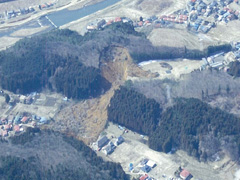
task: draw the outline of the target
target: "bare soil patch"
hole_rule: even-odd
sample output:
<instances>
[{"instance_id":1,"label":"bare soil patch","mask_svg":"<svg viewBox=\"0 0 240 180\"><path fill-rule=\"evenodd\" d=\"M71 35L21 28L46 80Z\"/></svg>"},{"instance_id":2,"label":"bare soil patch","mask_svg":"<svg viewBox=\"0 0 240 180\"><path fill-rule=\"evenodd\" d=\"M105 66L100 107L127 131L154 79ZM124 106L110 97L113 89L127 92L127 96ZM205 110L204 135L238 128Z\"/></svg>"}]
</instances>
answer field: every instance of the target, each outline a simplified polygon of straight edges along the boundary
<instances>
[{"instance_id":1,"label":"bare soil patch","mask_svg":"<svg viewBox=\"0 0 240 180\"><path fill-rule=\"evenodd\" d=\"M8 47L12 45L17 42L20 38L9 37L3 36L5 37L0 38L0 50L4 50Z\"/></svg>"},{"instance_id":2,"label":"bare soil patch","mask_svg":"<svg viewBox=\"0 0 240 180\"><path fill-rule=\"evenodd\" d=\"M208 34L211 37L215 40L217 41L221 41L230 43L232 41L238 41L240 38L240 30L239 32L240 26L240 21L238 20L234 21L231 21L226 24L222 22L217 25L217 27L212 29Z\"/></svg>"},{"instance_id":3,"label":"bare soil patch","mask_svg":"<svg viewBox=\"0 0 240 180\"><path fill-rule=\"evenodd\" d=\"M48 26L44 26L44 27L35 28L27 29L21 29L12 33L11 36L15 37L13 36L19 37L19 36L21 37L30 36L37 33L42 31L48 28Z\"/></svg>"},{"instance_id":4,"label":"bare soil patch","mask_svg":"<svg viewBox=\"0 0 240 180\"><path fill-rule=\"evenodd\" d=\"M136 9L137 9L144 12L150 14L148 15L153 15L157 14L163 10L171 7L174 3L174 1L172 0L168 1L164 0L151 0L151 2L144 0L138 0L136 3Z\"/></svg>"}]
</instances>

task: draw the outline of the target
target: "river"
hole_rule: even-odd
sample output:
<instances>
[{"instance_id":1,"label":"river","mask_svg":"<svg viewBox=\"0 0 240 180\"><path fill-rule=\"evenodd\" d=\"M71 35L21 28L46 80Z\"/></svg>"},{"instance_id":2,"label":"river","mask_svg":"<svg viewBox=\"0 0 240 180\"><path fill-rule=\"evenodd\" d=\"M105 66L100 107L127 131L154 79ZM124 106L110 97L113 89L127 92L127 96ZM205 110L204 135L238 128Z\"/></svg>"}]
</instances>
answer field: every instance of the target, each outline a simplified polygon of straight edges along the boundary
<instances>
[{"instance_id":1,"label":"river","mask_svg":"<svg viewBox=\"0 0 240 180\"><path fill-rule=\"evenodd\" d=\"M59 11L53 13L48 15L48 16L53 22L58 27L71 22L89 15L94 13L98 11L106 8L116 3L122 1L120 0L107 0L91 5L87 6L77 10L70 10L66 9Z\"/></svg>"},{"instance_id":2,"label":"river","mask_svg":"<svg viewBox=\"0 0 240 180\"><path fill-rule=\"evenodd\" d=\"M66 9L47 14L48 18L58 27L71 22L89 15L94 13L100 10L104 9L121 1L122 0L106 0L95 4L84 7L80 9L74 10L70 10ZM26 29L35 27L39 27L38 22L37 24L37 19L36 19L21 25L4 30L0 30L0 37L7 36L8 36L15 31L22 29ZM45 16L42 17L38 19L42 22L43 21L47 22ZM48 31L49 31L54 28L53 26L42 32L36 34L39 34ZM48 21L47 24L51 26L51 25Z\"/></svg>"}]
</instances>

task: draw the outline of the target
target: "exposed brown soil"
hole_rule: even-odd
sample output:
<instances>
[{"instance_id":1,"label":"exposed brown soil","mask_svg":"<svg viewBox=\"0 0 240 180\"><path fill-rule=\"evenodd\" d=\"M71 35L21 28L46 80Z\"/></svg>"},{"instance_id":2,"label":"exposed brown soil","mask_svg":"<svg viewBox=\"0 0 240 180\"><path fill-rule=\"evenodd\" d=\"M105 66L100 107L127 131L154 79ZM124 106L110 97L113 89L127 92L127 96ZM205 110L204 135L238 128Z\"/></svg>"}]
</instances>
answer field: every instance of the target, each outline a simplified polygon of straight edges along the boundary
<instances>
[{"instance_id":1,"label":"exposed brown soil","mask_svg":"<svg viewBox=\"0 0 240 180\"><path fill-rule=\"evenodd\" d=\"M74 136L82 140L87 144L96 140L100 133L102 132L106 125L108 117L107 112L107 108L110 102L111 98L114 94L114 91L130 77L136 76L139 77L153 77L153 75L149 73L144 71L134 64L128 52L125 48L119 47L115 47L111 49L111 55L113 56L113 60L107 61L101 58L101 68L102 74L108 81L112 83L112 86L109 90L99 97L86 100L80 102L72 106L62 109L59 113L55 118L55 122L50 126L55 130L61 131Z\"/></svg>"}]
</instances>

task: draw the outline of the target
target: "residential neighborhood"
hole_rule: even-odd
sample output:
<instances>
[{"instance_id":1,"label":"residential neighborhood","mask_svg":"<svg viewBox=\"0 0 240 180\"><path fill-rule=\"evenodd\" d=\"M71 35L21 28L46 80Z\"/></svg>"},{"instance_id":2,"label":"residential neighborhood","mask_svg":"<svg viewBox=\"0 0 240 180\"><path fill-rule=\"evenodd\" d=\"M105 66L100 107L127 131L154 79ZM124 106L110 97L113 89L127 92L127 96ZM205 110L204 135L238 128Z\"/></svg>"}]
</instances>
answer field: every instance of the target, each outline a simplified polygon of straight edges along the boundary
<instances>
[{"instance_id":1,"label":"residential neighborhood","mask_svg":"<svg viewBox=\"0 0 240 180\"><path fill-rule=\"evenodd\" d=\"M143 141L144 143L146 136L138 134L127 129L127 128L120 125L116 125L110 124L107 129L102 132L97 141L91 144L90 147L100 156L101 156L107 160L112 160L116 162L120 162L125 170L130 174L137 179L142 180L189 180L193 178L193 176L187 168L182 168L181 165L173 164L173 162L167 162L163 159L159 159L159 158L152 154L151 158L146 152L145 156L143 151L139 148L144 146ZM171 163L171 169L165 168L164 166L168 167ZM164 161L167 164L163 164Z\"/></svg>"},{"instance_id":2,"label":"residential neighborhood","mask_svg":"<svg viewBox=\"0 0 240 180\"><path fill-rule=\"evenodd\" d=\"M33 92L29 94L16 94L1 90L0 93L0 101L1 109L0 114L1 112L0 121L0 134L2 138L7 138L25 132L28 127L34 128L35 127L41 127L41 126L49 123L50 121L58 111L58 109L70 103L68 98L64 97L60 95L52 94L47 95L47 96L42 93Z\"/></svg>"},{"instance_id":3,"label":"residential neighborhood","mask_svg":"<svg viewBox=\"0 0 240 180\"><path fill-rule=\"evenodd\" d=\"M32 6L16 9L11 10L3 12L1 13L0 11L0 22L1 24L5 23L5 21L16 18L17 17L29 14L32 14L45 9L53 7L55 4L55 2L47 2L49 3L39 4L41 5Z\"/></svg>"},{"instance_id":4,"label":"residential neighborhood","mask_svg":"<svg viewBox=\"0 0 240 180\"><path fill-rule=\"evenodd\" d=\"M2 117L0 120L0 125L1 137L3 138L7 138L12 136L17 135L22 132L27 131L25 130L29 127L33 128L42 124L46 124L47 123L47 119L44 117L37 117L37 116L26 113L26 114L19 115L13 116L15 115L10 115L7 117Z\"/></svg>"},{"instance_id":5,"label":"residential neighborhood","mask_svg":"<svg viewBox=\"0 0 240 180\"><path fill-rule=\"evenodd\" d=\"M190 31L197 33L208 33L211 29L216 27L220 23L227 23L234 20L240 20L240 5L238 0L226 0L228 1L220 0L215 0L211 2L210 1L196 0L190 0L187 4L186 8L175 12L172 14L165 14L158 17L154 15L149 17L142 17L138 20L132 20L126 17L118 17L114 18L98 19L95 21L88 24L86 28L89 31L102 28L115 22L129 22L133 23L134 27L138 28L150 26L154 28L174 28L174 26L180 24L182 28L186 28Z\"/></svg>"}]
</instances>

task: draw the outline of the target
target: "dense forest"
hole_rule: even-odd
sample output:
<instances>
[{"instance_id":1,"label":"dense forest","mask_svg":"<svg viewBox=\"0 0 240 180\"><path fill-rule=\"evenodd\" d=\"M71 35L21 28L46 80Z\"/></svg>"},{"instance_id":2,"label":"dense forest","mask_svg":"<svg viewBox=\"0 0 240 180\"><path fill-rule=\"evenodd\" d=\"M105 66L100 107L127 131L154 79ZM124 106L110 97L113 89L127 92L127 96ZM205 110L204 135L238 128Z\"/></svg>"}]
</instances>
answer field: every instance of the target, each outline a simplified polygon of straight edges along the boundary
<instances>
[{"instance_id":1,"label":"dense forest","mask_svg":"<svg viewBox=\"0 0 240 180\"><path fill-rule=\"evenodd\" d=\"M16 180L14 179L27 180L29 179L34 180L50 179L55 180L67 180L65 179L78 180L80 179L85 180L91 179L114 180L128 180L129 178L123 170L120 164L110 162L106 162L87 146L83 142L71 137L68 137L59 133L51 131L41 131L38 129L30 129L24 134L20 135L20 138L14 138L14 143L6 142L1 142L1 154L0 161L1 165L0 170L0 179L7 179ZM3 148L7 148L9 152L12 152L10 156L5 154Z\"/></svg>"},{"instance_id":2,"label":"dense forest","mask_svg":"<svg viewBox=\"0 0 240 180\"><path fill-rule=\"evenodd\" d=\"M128 24L119 24L117 23L108 27L102 31L95 31L82 36L77 33L67 29L63 30L56 30L37 36L30 38L26 38L17 42L14 46L4 51L0 52L0 84L3 88L17 93L21 93L25 94L34 91L38 91L43 88L47 88L61 92L70 98L75 98L82 99L97 95L104 90L108 89L110 85L101 75L101 73L99 69L100 59L105 49L112 44L125 45L129 43L129 36L140 37L142 34L136 32L133 27Z\"/></svg>"},{"instance_id":3,"label":"dense forest","mask_svg":"<svg viewBox=\"0 0 240 180\"><path fill-rule=\"evenodd\" d=\"M62 93L71 98L75 98L82 99L97 95L104 90L108 89L110 85L101 75L99 68L101 65L101 59L106 60L109 48L116 45L126 47L129 51L134 60L138 63L145 60L164 58L163 59L184 57L193 58L200 58L222 50L226 51L230 50L230 45L212 46L202 52L191 50L168 47L154 47L150 41L146 37L143 33L136 32L131 24L127 23L114 23L101 30L86 33L83 37L76 32L67 29L61 30L55 30L41 35L23 39L19 41L12 47L0 52L0 84L3 88L17 93L21 93L25 94L34 91L39 91L43 88L48 88Z\"/></svg>"},{"instance_id":4,"label":"dense forest","mask_svg":"<svg viewBox=\"0 0 240 180\"><path fill-rule=\"evenodd\" d=\"M155 150L160 151L168 152L174 147L182 149L186 151L191 155L196 157L205 159L211 154L210 151L215 151L219 150L225 147L220 145L224 137L231 137L234 143L237 143L236 149L239 157L240 153L240 139L239 135L240 131L240 120L233 115L225 112L217 108L213 108L207 104L197 99L191 98L190 99L178 98L175 105L169 108L162 114L160 124L156 129L149 137L149 147ZM207 138L209 142L204 142ZM207 143L206 147L201 147ZM217 146L213 147L214 142ZM227 142L225 142L226 147Z\"/></svg>"},{"instance_id":5,"label":"dense forest","mask_svg":"<svg viewBox=\"0 0 240 180\"><path fill-rule=\"evenodd\" d=\"M1 70L0 72L1 76L0 83L3 88L18 93L29 93L33 91L37 91L43 88L48 88L62 93L70 98L82 99L98 95L103 89L107 89L110 85L101 75L99 69L91 66L86 66L79 60L78 56L68 55L62 55L51 51L52 46L50 44L55 41L68 41L73 44L78 40L80 41L81 37L74 32L67 30L51 32L47 35L30 39L25 39L17 43L13 48L3 52L1 52L0 57ZM74 37L80 37L78 38L72 38Z\"/></svg>"},{"instance_id":6,"label":"dense forest","mask_svg":"<svg viewBox=\"0 0 240 180\"><path fill-rule=\"evenodd\" d=\"M150 134L151 131L155 130L158 124L162 109L161 110L160 106L155 100L146 98L145 96L135 91L122 86L121 86L119 90L116 90L114 95L111 100L108 109L108 119L113 122L127 127L128 128L140 133L146 134Z\"/></svg>"},{"instance_id":7,"label":"dense forest","mask_svg":"<svg viewBox=\"0 0 240 180\"><path fill-rule=\"evenodd\" d=\"M157 47L150 46L144 47L138 47L138 49L132 48L130 50L131 55L135 61L135 62L139 63L143 61L151 60L156 59L169 59L180 58L197 59L199 60L203 58L203 57L207 57L216 53L224 51L222 52L229 52L232 48L230 44L224 44L222 45L210 46L205 49L202 51L195 49L180 48L172 47L165 47L167 46Z\"/></svg>"},{"instance_id":8,"label":"dense forest","mask_svg":"<svg viewBox=\"0 0 240 180\"><path fill-rule=\"evenodd\" d=\"M210 159L214 160L214 156L217 152L222 151L228 152L233 159L238 159L240 155L240 119L233 115L223 111L218 108L214 108L198 99L192 98L187 99L185 98L176 98L173 106L169 107L163 113L159 104L155 100L146 98L145 96L127 86L128 87L120 87L120 89L116 90L108 108L108 120L126 127L134 131L148 135L149 135L149 147L158 151L168 152L172 150L172 148L185 150L188 154L198 158L203 161Z\"/></svg>"}]
</instances>

